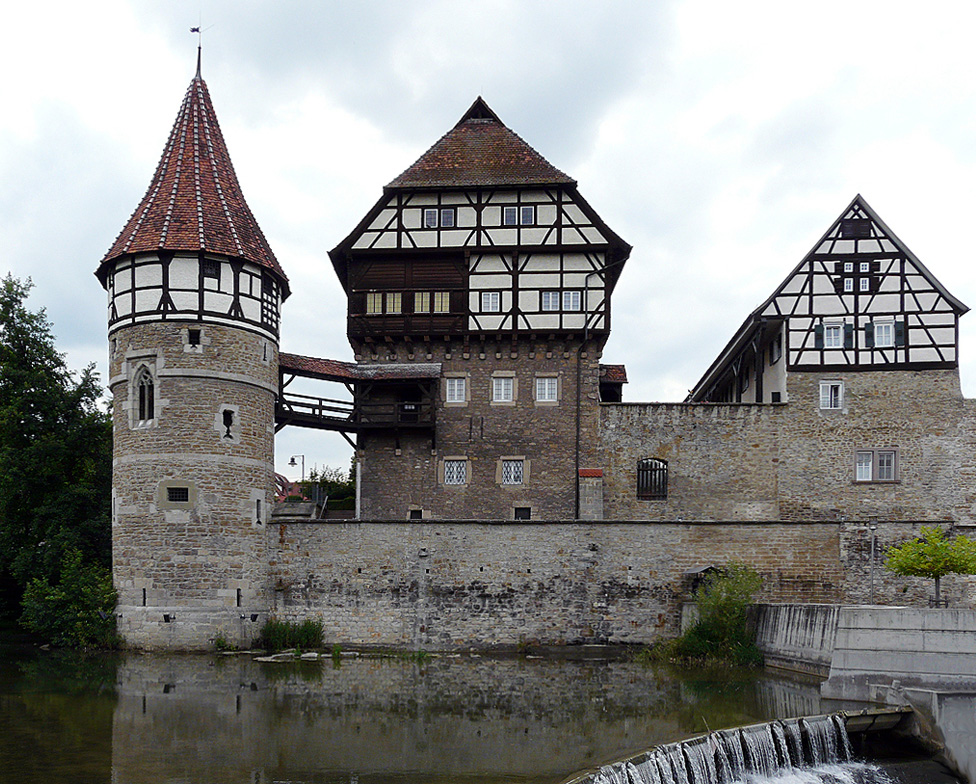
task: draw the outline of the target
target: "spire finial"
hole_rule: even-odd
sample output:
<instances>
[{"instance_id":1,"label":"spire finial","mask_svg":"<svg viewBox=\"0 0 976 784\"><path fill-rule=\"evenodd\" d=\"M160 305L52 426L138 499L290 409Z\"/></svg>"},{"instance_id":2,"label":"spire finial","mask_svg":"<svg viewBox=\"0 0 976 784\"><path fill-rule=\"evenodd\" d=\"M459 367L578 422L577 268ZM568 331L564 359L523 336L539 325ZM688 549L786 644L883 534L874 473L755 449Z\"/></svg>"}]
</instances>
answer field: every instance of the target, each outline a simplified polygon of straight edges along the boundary
<instances>
[{"instance_id":1,"label":"spire finial","mask_svg":"<svg viewBox=\"0 0 976 784\"><path fill-rule=\"evenodd\" d=\"M201 26L190 27L190 32L198 34L198 50L197 65L195 77L197 79L202 79L201 70L202 48L202 30Z\"/></svg>"}]
</instances>

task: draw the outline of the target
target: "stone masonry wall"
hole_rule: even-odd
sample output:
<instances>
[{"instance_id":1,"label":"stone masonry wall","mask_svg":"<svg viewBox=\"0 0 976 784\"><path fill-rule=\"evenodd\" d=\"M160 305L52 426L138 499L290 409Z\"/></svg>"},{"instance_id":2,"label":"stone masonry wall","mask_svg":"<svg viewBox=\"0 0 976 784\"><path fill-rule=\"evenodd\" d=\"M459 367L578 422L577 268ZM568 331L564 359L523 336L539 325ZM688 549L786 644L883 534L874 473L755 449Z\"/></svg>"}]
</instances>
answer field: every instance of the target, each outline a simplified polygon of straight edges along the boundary
<instances>
[{"instance_id":1,"label":"stone masonry wall","mask_svg":"<svg viewBox=\"0 0 976 784\"><path fill-rule=\"evenodd\" d=\"M766 601L841 601L844 578L839 556L839 530L837 524L723 524L418 522L411 524L375 522L278 523L268 530L272 573L276 591L275 614L287 618L321 617L327 641L343 644L394 645L431 649L463 647L516 646L521 643L574 644L591 642L646 643L677 631L680 599L688 594L687 570L735 560L753 565L766 577L762 597Z\"/></svg>"},{"instance_id":2,"label":"stone masonry wall","mask_svg":"<svg viewBox=\"0 0 976 784\"><path fill-rule=\"evenodd\" d=\"M465 344L428 344L425 352L392 354L393 359L442 363L442 376L436 402L436 437L432 443L430 432L399 433L399 452L393 434L364 434L361 450L362 518L405 520L411 510L422 510L424 518L468 519L514 518L514 507L529 507L532 519L548 520L571 519L575 516L576 372L578 342L545 343L524 340ZM581 467L592 467L596 460L599 428L598 345L591 342L581 361ZM501 485L499 463L502 458L525 459L526 475L522 485ZM469 481L464 485L444 485L443 460L467 459ZM492 376L514 377L515 401L503 404L491 402ZM539 376L558 378L558 402L552 403L535 401L535 379ZM445 402L444 378L464 376L469 399L463 404Z\"/></svg>"}]
</instances>

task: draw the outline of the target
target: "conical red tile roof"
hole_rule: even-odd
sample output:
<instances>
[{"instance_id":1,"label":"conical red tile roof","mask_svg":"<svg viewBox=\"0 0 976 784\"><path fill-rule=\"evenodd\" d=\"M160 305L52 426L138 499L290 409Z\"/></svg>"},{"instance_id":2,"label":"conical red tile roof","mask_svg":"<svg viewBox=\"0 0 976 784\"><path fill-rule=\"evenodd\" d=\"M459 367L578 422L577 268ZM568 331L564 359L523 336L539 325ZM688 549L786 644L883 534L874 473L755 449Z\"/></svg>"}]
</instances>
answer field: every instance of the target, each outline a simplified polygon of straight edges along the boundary
<instances>
[{"instance_id":1,"label":"conical red tile roof","mask_svg":"<svg viewBox=\"0 0 976 784\"><path fill-rule=\"evenodd\" d=\"M244 198L213 108L206 84L198 72L188 88L154 176L145 196L103 259L99 271L102 277L106 264L122 255L160 250L206 252L245 259L273 271L281 279L286 297L288 292L287 279Z\"/></svg>"},{"instance_id":2,"label":"conical red tile roof","mask_svg":"<svg viewBox=\"0 0 976 784\"><path fill-rule=\"evenodd\" d=\"M411 166L388 185L386 189L540 185L575 184L575 180L556 168L503 123L480 96L462 117L458 123Z\"/></svg>"}]
</instances>

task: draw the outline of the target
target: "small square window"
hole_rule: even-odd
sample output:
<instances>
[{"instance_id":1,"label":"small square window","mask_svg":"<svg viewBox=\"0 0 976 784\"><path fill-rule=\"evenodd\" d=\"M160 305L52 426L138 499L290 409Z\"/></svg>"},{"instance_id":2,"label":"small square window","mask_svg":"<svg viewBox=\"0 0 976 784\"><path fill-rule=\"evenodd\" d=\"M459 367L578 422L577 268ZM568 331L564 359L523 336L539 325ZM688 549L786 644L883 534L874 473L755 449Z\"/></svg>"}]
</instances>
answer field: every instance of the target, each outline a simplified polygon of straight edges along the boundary
<instances>
[{"instance_id":1,"label":"small square window","mask_svg":"<svg viewBox=\"0 0 976 784\"><path fill-rule=\"evenodd\" d=\"M514 507L514 520L531 520L531 507Z\"/></svg>"},{"instance_id":2,"label":"small square window","mask_svg":"<svg viewBox=\"0 0 976 784\"><path fill-rule=\"evenodd\" d=\"M824 348L843 348L843 324L825 324L823 332L824 342Z\"/></svg>"},{"instance_id":3,"label":"small square window","mask_svg":"<svg viewBox=\"0 0 976 784\"><path fill-rule=\"evenodd\" d=\"M423 510L419 509L410 509L409 512L408 519L413 520L423 520Z\"/></svg>"},{"instance_id":4,"label":"small square window","mask_svg":"<svg viewBox=\"0 0 976 784\"><path fill-rule=\"evenodd\" d=\"M513 206L503 208L503 225L508 226L514 226L518 224L518 207Z\"/></svg>"},{"instance_id":5,"label":"small square window","mask_svg":"<svg viewBox=\"0 0 976 784\"><path fill-rule=\"evenodd\" d=\"M519 485L523 484L524 467L524 461L520 459L502 460L502 485Z\"/></svg>"},{"instance_id":6,"label":"small square window","mask_svg":"<svg viewBox=\"0 0 976 784\"><path fill-rule=\"evenodd\" d=\"M843 405L843 381L820 381L820 409L840 409Z\"/></svg>"},{"instance_id":7,"label":"small square window","mask_svg":"<svg viewBox=\"0 0 976 784\"><path fill-rule=\"evenodd\" d=\"M434 208L424 209L424 228L437 228L438 224L438 210Z\"/></svg>"},{"instance_id":8,"label":"small square window","mask_svg":"<svg viewBox=\"0 0 976 784\"><path fill-rule=\"evenodd\" d=\"M201 338L201 330L199 329L190 328L187 332L187 341L190 346L199 346Z\"/></svg>"},{"instance_id":9,"label":"small square window","mask_svg":"<svg viewBox=\"0 0 976 784\"><path fill-rule=\"evenodd\" d=\"M894 323L890 321L888 322L877 322L873 324L874 340L875 347L880 348L894 347Z\"/></svg>"},{"instance_id":10,"label":"small square window","mask_svg":"<svg viewBox=\"0 0 976 784\"><path fill-rule=\"evenodd\" d=\"M445 401L448 403L462 403L466 402L466 378L462 377L445 378Z\"/></svg>"},{"instance_id":11,"label":"small square window","mask_svg":"<svg viewBox=\"0 0 976 784\"><path fill-rule=\"evenodd\" d=\"M866 261L862 261L859 265L859 271L862 273L870 273L870 262Z\"/></svg>"},{"instance_id":12,"label":"small square window","mask_svg":"<svg viewBox=\"0 0 976 784\"><path fill-rule=\"evenodd\" d=\"M844 292L853 292L854 288L854 282L853 278L845 278L843 281L843 288Z\"/></svg>"},{"instance_id":13,"label":"small square window","mask_svg":"<svg viewBox=\"0 0 976 784\"><path fill-rule=\"evenodd\" d=\"M520 210L520 221L522 225L531 225L535 224L535 206L522 206Z\"/></svg>"},{"instance_id":14,"label":"small square window","mask_svg":"<svg viewBox=\"0 0 976 784\"><path fill-rule=\"evenodd\" d=\"M167 501L174 503L185 503L189 502L189 487L172 486L166 488L167 492Z\"/></svg>"},{"instance_id":15,"label":"small square window","mask_svg":"<svg viewBox=\"0 0 976 784\"><path fill-rule=\"evenodd\" d=\"M560 307L560 292L556 291L541 291L541 307L542 311L558 311Z\"/></svg>"},{"instance_id":16,"label":"small square window","mask_svg":"<svg viewBox=\"0 0 976 784\"><path fill-rule=\"evenodd\" d=\"M481 297L481 308L482 312L495 313L500 312L500 292L494 291L489 292L482 292Z\"/></svg>"},{"instance_id":17,"label":"small square window","mask_svg":"<svg viewBox=\"0 0 976 784\"><path fill-rule=\"evenodd\" d=\"M514 378L510 377L496 377L492 379L492 402L513 402L514 398Z\"/></svg>"},{"instance_id":18,"label":"small square window","mask_svg":"<svg viewBox=\"0 0 976 784\"><path fill-rule=\"evenodd\" d=\"M538 377L536 380L536 400L540 402L556 402L558 398L558 379L555 377Z\"/></svg>"},{"instance_id":19,"label":"small square window","mask_svg":"<svg viewBox=\"0 0 976 784\"><path fill-rule=\"evenodd\" d=\"M868 292L870 289L870 278L864 277L859 279L859 290L862 292Z\"/></svg>"},{"instance_id":20,"label":"small square window","mask_svg":"<svg viewBox=\"0 0 976 784\"><path fill-rule=\"evenodd\" d=\"M218 261L211 259L203 259L201 263L201 269L203 277L219 279L220 275L220 264Z\"/></svg>"},{"instance_id":21,"label":"small square window","mask_svg":"<svg viewBox=\"0 0 976 784\"><path fill-rule=\"evenodd\" d=\"M440 211L440 223L442 228L453 228L455 225L455 212L453 208L442 208Z\"/></svg>"},{"instance_id":22,"label":"small square window","mask_svg":"<svg viewBox=\"0 0 976 784\"><path fill-rule=\"evenodd\" d=\"M844 262L844 272L853 272L853 262Z\"/></svg>"},{"instance_id":23,"label":"small square window","mask_svg":"<svg viewBox=\"0 0 976 784\"><path fill-rule=\"evenodd\" d=\"M444 461L444 485L464 485L467 481L467 460L463 459L450 459Z\"/></svg>"},{"instance_id":24,"label":"small square window","mask_svg":"<svg viewBox=\"0 0 976 784\"><path fill-rule=\"evenodd\" d=\"M581 292L577 291L563 291L563 310L568 311L579 311L581 308Z\"/></svg>"},{"instance_id":25,"label":"small square window","mask_svg":"<svg viewBox=\"0 0 976 784\"><path fill-rule=\"evenodd\" d=\"M438 313L448 313L450 310L450 292L433 292L433 312Z\"/></svg>"}]
</instances>

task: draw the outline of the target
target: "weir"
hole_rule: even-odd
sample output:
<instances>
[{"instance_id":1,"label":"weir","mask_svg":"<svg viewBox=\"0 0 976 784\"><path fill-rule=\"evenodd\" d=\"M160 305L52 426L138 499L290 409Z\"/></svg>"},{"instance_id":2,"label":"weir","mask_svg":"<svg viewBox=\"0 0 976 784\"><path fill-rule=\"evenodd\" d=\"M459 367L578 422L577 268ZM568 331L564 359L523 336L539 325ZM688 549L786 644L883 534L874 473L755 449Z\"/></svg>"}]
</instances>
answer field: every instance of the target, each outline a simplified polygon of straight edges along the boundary
<instances>
[{"instance_id":1,"label":"weir","mask_svg":"<svg viewBox=\"0 0 976 784\"><path fill-rule=\"evenodd\" d=\"M687 740L656 747L631 758L603 766L598 770L574 778L566 784L733 784L746 781L756 784L786 780L811 784L822 782L860 784L889 781L885 773L873 765L855 761L848 731L861 732L894 728L909 715L911 711L885 710L844 713L781 720L738 728L715 731Z\"/></svg>"}]
</instances>

